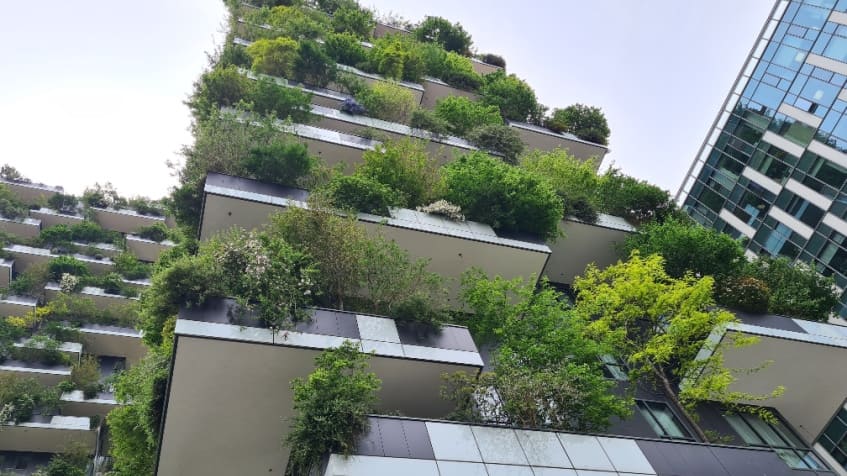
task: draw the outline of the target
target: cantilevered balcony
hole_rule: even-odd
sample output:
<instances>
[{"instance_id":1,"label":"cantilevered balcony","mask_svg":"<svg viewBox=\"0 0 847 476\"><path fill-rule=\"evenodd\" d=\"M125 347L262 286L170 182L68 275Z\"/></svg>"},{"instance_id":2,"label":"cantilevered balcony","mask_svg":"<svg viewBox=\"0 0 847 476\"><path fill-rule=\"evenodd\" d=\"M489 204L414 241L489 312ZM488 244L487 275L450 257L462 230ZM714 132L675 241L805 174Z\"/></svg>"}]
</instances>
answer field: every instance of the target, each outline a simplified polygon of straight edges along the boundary
<instances>
[{"instance_id":1,"label":"cantilevered balcony","mask_svg":"<svg viewBox=\"0 0 847 476\"><path fill-rule=\"evenodd\" d=\"M475 101L480 98L478 94L473 92L454 87L443 81L437 78L429 77L424 77L422 83L424 91L420 104L423 108L433 109L438 101L446 97L456 96L468 98Z\"/></svg>"},{"instance_id":2,"label":"cantilevered balcony","mask_svg":"<svg viewBox=\"0 0 847 476\"><path fill-rule=\"evenodd\" d=\"M148 262L155 262L162 253L176 246L174 242L167 240L159 242L143 238L135 235L130 234L126 236L126 243L127 249L140 260Z\"/></svg>"},{"instance_id":3,"label":"cantilevered balcony","mask_svg":"<svg viewBox=\"0 0 847 476\"><path fill-rule=\"evenodd\" d=\"M571 155L580 160L596 159L597 168L609 149L605 146L580 139L572 134L557 133L543 127L509 120L508 125L518 132L527 150L553 151L558 148L568 151Z\"/></svg>"},{"instance_id":4,"label":"cantilevered balcony","mask_svg":"<svg viewBox=\"0 0 847 476\"><path fill-rule=\"evenodd\" d=\"M101 383L104 384L104 390L98 392L92 398L87 398L82 390L76 390L62 393L60 400L62 412L68 415L92 417L97 416L105 418L108 413L118 405L114 394L109 387L105 387L105 382L118 371L125 368L125 359L119 357L107 356L98 356L97 360L100 367Z\"/></svg>"},{"instance_id":5,"label":"cantilevered balcony","mask_svg":"<svg viewBox=\"0 0 847 476\"><path fill-rule=\"evenodd\" d=\"M130 233L134 232L140 228L152 226L158 224L165 224L166 220L164 216L148 215L144 215L130 209L123 209L101 208L92 207L91 209L95 221L105 229L116 231L123 233Z\"/></svg>"},{"instance_id":6,"label":"cantilevered balcony","mask_svg":"<svg viewBox=\"0 0 847 476\"><path fill-rule=\"evenodd\" d=\"M129 297L119 294L108 293L104 289L91 286L86 286L74 294L84 298L90 299L98 309L103 310L121 308L125 308L134 305L139 301L139 297ZM60 284L53 282L45 284L45 293L48 300L54 299L61 291ZM123 280L126 283L132 283L132 281Z\"/></svg>"},{"instance_id":7,"label":"cantilevered balcony","mask_svg":"<svg viewBox=\"0 0 847 476\"><path fill-rule=\"evenodd\" d=\"M97 430L90 429L90 421L89 417L35 415L30 421L14 424L2 424L0 431L0 447L5 451L36 452L41 453L59 453L67 450L69 445L77 444L93 453L96 445L97 437Z\"/></svg>"},{"instance_id":8,"label":"cantilevered balcony","mask_svg":"<svg viewBox=\"0 0 847 476\"><path fill-rule=\"evenodd\" d=\"M110 356L123 357L128 368L136 364L146 355L147 350L142 341L141 333L133 328L96 324L85 324L77 329L86 352L92 354L100 356Z\"/></svg>"},{"instance_id":9,"label":"cantilevered balcony","mask_svg":"<svg viewBox=\"0 0 847 476\"><path fill-rule=\"evenodd\" d=\"M439 397L442 373L455 371L479 372L483 362L466 328L450 326L424 333L387 318L323 309L314 310L310 321L299 324L292 330L275 332L261 326L251 314L243 318L232 300L211 300L204 307L181 310L176 324L173 362L158 461L158 475L255 474L283 474L288 454L280 443L289 428L285 420L292 416L291 379L307 376L312 371L314 359L321 351L351 341L365 352L373 352L369 367L382 381L378 405L386 411L396 410L408 415L435 417L449 413L451 405Z\"/></svg>"},{"instance_id":10,"label":"cantilevered balcony","mask_svg":"<svg viewBox=\"0 0 847 476\"><path fill-rule=\"evenodd\" d=\"M456 222L432 215L405 209L394 209L391 218L359 213L358 218L364 227L374 233L378 232L408 251L412 259L425 258L430 260L429 270L447 278L447 288L457 293L460 276L468 269L476 266L491 276L501 276L506 279L521 277L540 276L551 252L547 244L498 236L488 225L475 222ZM289 206L307 207L308 191L276 186L242 178L210 173L206 178L200 237L204 240L235 227L258 229L269 223L271 215L282 212Z\"/></svg>"},{"instance_id":11,"label":"cantilevered balcony","mask_svg":"<svg viewBox=\"0 0 847 476\"><path fill-rule=\"evenodd\" d=\"M32 247L23 245L14 244L3 247L3 250L11 254L15 261L16 272L21 272L26 271L32 265L44 264L62 255L53 253L50 249ZM114 269L114 263L108 258L104 256L101 258L89 256L81 254L72 254L69 255L85 263L93 274L104 274L110 272Z\"/></svg>"},{"instance_id":12,"label":"cantilevered balcony","mask_svg":"<svg viewBox=\"0 0 847 476\"><path fill-rule=\"evenodd\" d=\"M0 259L0 288L7 288L11 282L13 274L14 266L14 261L7 259Z\"/></svg>"},{"instance_id":13,"label":"cantilevered balcony","mask_svg":"<svg viewBox=\"0 0 847 476\"><path fill-rule=\"evenodd\" d=\"M56 187L38 183L18 181L12 181L0 179L0 184L4 185L21 201L28 204L33 204L45 201L57 193L63 193L63 187Z\"/></svg>"},{"instance_id":14,"label":"cantilevered balcony","mask_svg":"<svg viewBox=\"0 0 847 476\"><path fill-rule=\"evenodd\" d=\"M84 216L76 214L72 215L48 208L42 208L30 210L30 216L37 219L41 220L43 228L46 228L62 224L63 225L71 226L84 222Z\"/></svg>"},{"instance_id":15,"label":"cantilevered balcony","mask_svg":"<svg viewBox=\"0 0 847 476\"><path fill-rule=\"evenodd\" d=\"M42 225L41 220L27 217L19 218L7 218L0 216L0 232L6 233L10 235L25 238L33 238L38 236L41 230Z\"/></svg>"}]
</instances>

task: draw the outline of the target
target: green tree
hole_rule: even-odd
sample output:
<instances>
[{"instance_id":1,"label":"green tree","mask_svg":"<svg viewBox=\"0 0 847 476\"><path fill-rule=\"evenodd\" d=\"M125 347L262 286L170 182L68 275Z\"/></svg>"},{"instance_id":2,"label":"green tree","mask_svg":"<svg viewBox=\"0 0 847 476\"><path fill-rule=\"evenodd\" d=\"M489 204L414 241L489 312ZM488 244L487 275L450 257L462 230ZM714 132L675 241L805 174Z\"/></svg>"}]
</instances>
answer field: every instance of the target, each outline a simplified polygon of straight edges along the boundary
<instances>
[{"instance_id":1,"label":"green tree","mask_svg":"<svg viewBox=\"0 0 847 476\"><path fill-rule=\"evenodd\" d=\"M540 109L534 90L525 82L513 74L507 75L502 71L497 71L485 76L480 90L481 100L484 104L498 107L503 117L509 120L523 122L534 122Z\"/></svg>"},{"instance_id":2,"label":"green tree","mask_svg":"<svg viewBox=\"0 0 847 476\"><path fill-rule=\"evenodd\" d=\"M638 224L653 220L661 221L670 216L684 217L685 213L680 213L668 192L645 181L623 174L619 169L612 167L605 172L600 178L596 198L602 211L609 214L624 217Z\"/></svg>"},{"instance_id":3,"label":"green tree","mask_svg":"<svg viewBox=\"0 0 847 476\"><path fill-rule=\"evenodd\" d=\"M769 394L755 395L729 390L738 373L750 374L758 369L729 369L723 366L723 350L726 346L735 347L753 344L757 339L729 332L720 343L707 338L712 331L723 329L737 321L733 314L715 307L712 295L713 280L711 276L696 278L689 274L679 279L672 278L665 272L663 259L658 255L642 256L635 251L629 260L600 270L590 264L584 276L575 280L576 299L575 312L590 322L587 327L589 337L607 343L628 366L631 381L651 381L664 393L680 415L684 416L702 442L710 440L699 425L693 410L699 402L712 401L744 410L739 404L743 401L760 401L780 395L783 390L780 386ZM697 356L703 349L708 357Z\"/></svg>"},{"instance_id":4,"label":"green tree","mask_svg":"<svg viewBox=\"0 0 847 476\"><path fill-rule=\"evenodd\" d=\"M565 216L574 216L583 221L591 223L596 222L598 216L596 195L599 184L599 179L595 171L597 167L596 161L592 159L585 161L578 160L565 150L558 149L548 152L534 150L521 157L520 162L521 167L546 178L554 188L558 196L562 199Z\"/></svg>"},{"instance_id":5,"label":"green tree","mask_svg":"<svg viewBox=\"0 0 847 476\"><path fill-rule=\"evenodd\" d=\"M369 177L361 175L343 175L339 174L332 178L326 186L316 192L327 200L334 208L383 216L390 216L389 208L400 205L403 199L399 194L389 187Z\"/></svg>"},{"instance_id":6,"label":"green tree","mask_svg":"<svg viewBox=\"0 0 847 476\"><path fill-rule=\"evenodd\" d=\"M294 6L278 6L271 9L267 18L267 23L291 38L313 40L317 39L325 35L329 30L329 20L324 15L316 14L310 14L310 9Z\"/></svg>"},{"instance_id":7,"label":"green tree","mask_svg":"<svg viewBox=\"0 0 847 476\"><path fill-rule=\"evenodd\" d=\"M462 96L448 96L436 102L435 111L435 115L450 124L450 133L459 136L464 136L470 131L478 127L486 125L502 125L503 121L496 106L491 105L487 106Z\"/></svg>"},{"instance_id":8,"label":"green tree","mask_svg":"<svg viewBox=\"0 0 847 476\"><path fill-rule=\"evenodd\" d=\"M673 278L682 278L687 273L692 273L696 276L712 276L717 281L733 276L742 268L746 261L742 245L728 235L700 225L689 220L668 219L662 223L652 222L641 227L638 233L630 234L623 246L621 252L623 256L628 256L637 249L643 256L658 254L664 258L665 271Z\"/></svg>"},{"instance_id":9,"label":"green tree","mask_svg":"<svg viewBox=\"0 0 847 476\"><path fill-rule=\"evenodd\" d=\"M390 34L375 40L369 52L368 63L374 71L391 79L419 82L425 72L425 65L419 45L413 38L398 34Z\"/></svg>"},{"instance_id":10,"label":"green tree","mask_svg":"<svg viewBox=\"0 0 847 476\"><path fill-rule=\"evenodd\" d=\"M514 128L501 124L490 124L477 127L467 134L468 141L480 148L501 155L506 162L510 164L517 164L518 158L524 151L524 144L519 133Z\"/></svg>"},{"instance_id":11,"label":"green tree","mask_svg":"<svg viewBox=\"0 0 847 476\"><path fill-rule=\"evenodd\" d=\"M349 33L361 40L369 40L376 24L373 12L367 9L361 7L354 2L350 2L343 5L334 12L331 21L333 30L338 33Z\"/></svg>"},{"instance_id":12,"label":"green tree","mask_svg":"<svg viewBox=\"0 0 847 476\"><path fill-rule=\"evenodd\" d=\"M814 321L826 322L833 308L838 302L838 297L833 278L821 275L816 270L801 262L791 263L787 258L781 257L775 258L762 256L751 262L741 274L763 281L770 290L770 296L768 308L769 312Z\"/></svg>"},{"instance_id":13,"label":"green tree","mask_svg":"<svg viewBox=\"0 0 847 476\"><path fill-rule=\"evenodd\" d=\"M290 448L289 461L286 474L307 474L323 455L331 453L351 454L357 437L368 429L368 415L374 411L381 382L375 374L369 371L369 355L360 352L357 346L346 340L340 347L323 351L315 360L315 369L306 379L298 378L291 382L295 415L291 420L291 430L285 439L285 445Z\"/></svg>"},{"instance_id":14,"label":"green tree","mask_svg":"<svg viewBox=\"0 0 847 476\"><path fill-rule=\"evenodd\" d=\"M420 141L408 138L402 140L386 142L373 150L366 151L363 155L363 163L356 169L356 174L367 177L389 187L402 196L403 200L399 205L408 208L412 208L429 203L438 195L440 182L439 170L436 163L428 155L425 144Z\"/></svg>"},{"instance_id":15,"label":"green tree","mask_svg":"<svg viewBox=\"0 0 847 476\"><path fill-rule=\"evenodd\" d=\"M293 77L295 61L298 57L299 44L296 40L286 37L279 37L272 39L260 39L247 46L246 51L252 60L252 69L256 72L284 78L289 78Z\"/></svg>"},{"instance_id":16,"label":"green tree","mask_svg":"<svg viewBox=\"0 0 847 476\"><path fill-rule=\"evenodd\" d=\"M270 115L283 120L287 119L299 123L308 123L312 120L310 111L311 93L304 92L298 88L280 86L274 81L268 78L260 78L255 84L246 100L252 105L252 111L264 115Z\"/></svg>"},{"instance_id":17,"label":"green tree","mask_svg":"<svg viewBox=\"0 0 847 476\"><path fill-rule=\"evenodd\" d=\"M461 24L457 23L453 24L441 17L433 16L428 16L413 32L415 37L418 41L435 43L439 45L449 52L454 52L466 56L470 54L472 45L472 39L470 34L465 31Z\"/></svg>"},{"instance_id":18,"label":"green tree","mask_svg":"<svg viewBox=\"0 0 847 476\"><path fill-rule=\"evenodd\" d=\"M317 164L317 160L309 155L307 148L304 144L292 142L281 143L276 142L271 144L259 146L252 149L244 162L244 171L246 176L254 178L259 181L292 187L297 186L299 179L308 175Z\"/></svg>"},{"instance_id":19,"label":"green tree","mask_svg":"<svg viewBox=\"0 0 847 476\"><path fill-rule=\"evenodd\" d=\"M252 94L255 87L250 79L239 72L235 65L215 67L204 73L194 85L194 92L187 103L196 119L204 120L221 107L234 107L239 101L248 99Z\"/></svg>"},{"instance_id":20,"label":"green tree","mask_svg":"<svg viewBox=\"0 0 847 476\"><path fill-rule=\"evenodd\" d=\"M489 224L497 231L529 233L545 239L555 238L558 234L558 224L563 214L562 202L547 181L531 172L520 168L511 166L480 151L465 155L442 168L442 175L444 182L444 199L460 207L468 219Z\"/></svg>"},{"instance_id":21,"label":"green tree","mask_svg":"<svg viewBox=\"0 0 847 476\"><path fill-rule=\"evenodd\" d=\"M418 104L413 93L408 89L396 83L385 81L379 81L371 85L364 87L355 94L356 99L364 106L369 116L392 122L407 123Z\"/></svg>"},{"instance_id":22,"label":"green tree","mask_svg":"<svg viewBox=\"0 0 847 476\"><path fill-rule=\"evenodd\" d=\"M323 46L312 40L305 40L300 42L297 57L294 61L293 68L293 76L295 80L310 85L322 88L327 86L328 83L333 80L336 74L336 64L325 51Z\"/></svg>"},{"instance_id":23,"label":"green tree","mask_svg":"<svg viewBox=\"0 0 847 476\"><path fill-rule=\"evenodd\" d=\"M552 130L559 132L565 132L573 134L584 140L604 145L608 145L608 141L610 134L610 130L605 116L600 108L588 106L580 104L575 104L562 109L554 109L551 116L546 121L545 125Z\"/></svg>"},{"instance_id":24,"label":"green tree","mask_svg":"<svg viewBox=\"0 0 847 476\"><path fill-rule=\"evenodd\" d=\"M327 54L335 61L342 64L356 67L367 60L367 51L362 45L359 40L353 33L333 33L328 35L325 39L324 47Z\"/></svg>"}]
</instances>

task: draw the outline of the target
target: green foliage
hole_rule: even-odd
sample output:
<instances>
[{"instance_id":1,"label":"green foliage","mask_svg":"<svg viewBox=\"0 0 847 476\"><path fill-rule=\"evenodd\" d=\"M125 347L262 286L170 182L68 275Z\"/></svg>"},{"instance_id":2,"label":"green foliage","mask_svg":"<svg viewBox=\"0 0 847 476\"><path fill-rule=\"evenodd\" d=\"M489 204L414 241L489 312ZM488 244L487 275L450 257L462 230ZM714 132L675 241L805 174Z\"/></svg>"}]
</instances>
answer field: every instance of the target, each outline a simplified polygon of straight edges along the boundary
<instances>
[{"instance_id":1,"label":"green foliage","mask_svg":"<svg viewBox=\"0 0 847 476\"><path fill-rule=\"evenodd\" d=\"M562 203L550 185L542 178L522 168L513 167L483 153L476 152L464 156L444 167L442 171L446 200L461 207L468 219L489 224L497 231L529 233L545 239L551 239L558 235L558 225L563 213Z\"/></svg>"},{"instance_id":2,"label":"green foliage","mask_svg":"<svg viewBox=\"0 0 847 476\"><path fill-rule=\"evenodd\" d=\"M335 62L346 65L356 67L367 60L367 51L361 44L358 37L351 33L346 32L342 33L333 33L328 35L325 39L324 48L326 52Z\"/></svg>"},{"instance_id":3,"label":"green foliage","mask_svg":"<svg viewBox=\"0 0 847 476\"><path fill-rule=\"evenodd\" d=\"M323 47L314 41L308 40L300 41L298 55L294 62L293 76L297 81L317 87L324 87L335 77L336 71L336 64L325 51Z\"/></svg>"},{"instance_id":4,"label":"green foliage","mask_svg":"<svg viewBox=\"0 0 847 476\"><path fill-rule=\"evenodd\" d=\"M539 111L539 105L534 90L525 82L513 74L507 76L502 70L484 76L483 83L480 88L481 100L484 104L498 107L503 117L509 120L524 122L535 122Z\"/></svg>"},{"instance_id":5,"label":"green foliage","mask_svg":"<svg viewBox=\"0 0 847 476\"><path fill-rule=\"evenodd\" d=\"M767 394L755 395L729 390L739 372L750 373L758 369L729 369L723 366L723 348L752 344L756 339L727 334L720 344L707 338L714 329L720 330L737 320L731 313L716 308L712 297L713 277L696 278L689 274L677 280L665 272L663 259L658 255L643 257L636 250L627 262L620 262L601 271L590 264L584 276L575 280L577 296L575 311L584 319L590 320L588 330L591 338L606 342L627 365L631 380L653 381L685 417L704 441L706 437L691 415L694 407L701 401L712 401L734 406L741 402L763 400L778 396L783 391L779 387ZM673 383L685 379L677 392ZM706 356L697 354L704 349L710 351Z\"/></svg>"},{"instance_id":6,"label":"green foliage","mask_svg":"<svg viewBox=\"0 0 847 476\"><path fill-rule=\"evenodd\" d=\"M410 127L428 131L437 137L449 134L451 128L449 122L438 116L432 111L427 109L417 108L412 114L409 123Z\"/></svg>"},{"instance_id":7,"label":"green foliage","mask_svg":"<svg viewBox=\"0 0 847 476\"><path fill-rule=\"evenodd\" d=\"M664 258L665 271L673 278L681 278L689 273L699 276L712 276L718 281L736 274L746 261L743 249L739 242L724 234L690 221L670 219L662 223L652 222L640 227L640 233L631 234L627 239L622 249L622 254L627 257L636 249L644 256L658 254Z\"/></svg>"},{"instance_id":8,"label":"green foliage","mask_svg":"<svg viewBox=\"0 0 847 476\"><path fill-rule=\"evenodd\" d=\"M396 83L383 81L378 81L367 87L361 89L354 97L365 107L369 116L392 122L407 123L413 112L417 107L417 101L412 91Z\"/></svg>"},{"instance_id":9,"label":"green foliage","mask_svg":"<svg viewBox=\"0 0 847 476\"><path fill-rule=\"evenodd\" d=\"M238 71L235 65L217 67L205 72L194 85L195 91L188 103L196 117L201 120L206 118L221 106L228 107L234 106L240 101L249 97L254 89L252 81Z\"/></svg>"},{"instance_id":10,"label":"green foliage","mask_svg":"<svg viewBox=\"0 0 847 476\"><path fill-rule=\"evenodd\" d=\"M76 215L77 213L77 208L79 204L79 200L77 196L58 193L53 195L48 199L47 203L50 208L65 214Z\"/></svg>"},{"instance_id":11,"label":"green foliage","mask_svg":"<svg viewBox=\"0 0 847 476\"><path fill-rule=\"evenodd\" d=\"M501 155L506 162L515 165L518 161L518 157L524 152L524 144L519 134L514 128L501 124L489 124L477 127L468 132L467 139L474 145L482 149Z\"/></svg>"},{"instance_id":12,"label":"green foliage","mask_svg":"<svg viewBox=\"0 0 847 476\"><path fill-rule=\"evenodd\" d=\"M374 41L373 46L369 52L368 62L371 68L376 72L388 78L416 82L420 81L425 71L424 61L417 43L414 39L401 34L393 34L384 36Z\"/></svg>"},{"instance_id":13,"label":"green foliage","mask_svg":"<svg viewBox=\"0 0 847 476\"><path fill-rule=\"evenodd\" d=\"M374 410L381 383L374 373L369 371L369 355L360 352L357 346L346 340L341 347L324 351L315 360L315 370L305 379L298 378L291 382L295 415L291 420L291 432L286 436L285 444L290 450L287 474L307 474L323 455L331 453L351 454L358 436L368 429L367 415Z\"/></svg>"},{"instance_id":14,"label":"green foliage","mask_svg":"<svg viewBox=\"0 0 847 476\"><path fill-rule=\"evenodd\" d=\"M56 411L58 403L58 395L54 390L43 386L32 378L23 378L9 374L1 374L0 379L0 413L3 417L2 422L10 421L17 423L28 421L32 416L35 410L39 408L48 413Z\"/></svg>"},{"instance_id":15,"label":"green foliage","mask_svg":"<svg viewBox=\"0 0 847 476\"><path fill-rule=\"evenodd\" d=\"M299 44L296 40L286 37L279 37L272 39L260 39L254 42L246 48L247 54L251 57L252 63L252 69L256 72L286 78L293 77L295 61L298 57Z\"/></svg>"},{"instance_id":16,"label":"green foliage","mask_svg":"<svg viewBox=\"0 0 847 476\"><path fill-rule=\"evenodd\" d=\"M25 217L28 213L28 209L13 193L6 185L0 184L0 216L9 219L16 219Z\"/></svg>"},{"instance_id":17,"label":"green foliage","mask_svg":"<svg viewBox=\"0 0 847 476\"><path fill-rule=\"evenodd\" d=\"M119 195L112 185L108 182L101 186L98 182L93 187L85 188L82 198L82 203L88 207L105 208L114 208L118 209L124 207L127 203L125 199Z\"/></svg>"},{"instance_id":18,"label":"green foliage","mask_svg":"<svg viewBox=\"0 0 847 476\"><path fill-rule=\"evenodd\" d=\"M116 397L121 404L109 413L107 417L111 439L110 453L113 458L113 471L116 476L152 476L155 462L160 423L164 405L170 357L167 353L154 348L137 364L117 376L115 385Z\"/></svg>"},{"instance_id":19,"label":"green foliage","mask_svg":"<svg viewBox=\"0 0 847 476\"><path fill-rule=\"evenodd\" d=\"M476 91L481 85L483 81L482 76L475 72L471 60L458 54L449 51L444 58L443 69L441 73L438 77L450 85L459 89L471 91Z\"/></svg>"},{"instance_id":20,"label":"green foliage","mask_svg":"<svg viewBox=\"0 0 847 476\"><path fill-rule=\"evenodd\" d=\"M435 115L450 124L450 132L459 136L464 136L470 131L478 127L486 125L502 125L503 121L497 106L487 106L462 96L448 96L438 101L435 107Z\"/></svg>"},{"instance_id":21,"label":"green foliage","mask_svg":"<svg viewBox=\"0 0 847 476\"><path fill-rule=\"evenodd\" d=\"M8 164L3 164L0 168L0 178L10 182L27 183L31 181L25 177L14 167Z\"/></svg>"},{"instance_id":22,"label":"green foliage","mask_svg":"<svg viewBox=\"0 0 847 476\"><path fill-rule=\"evenodd\" d=\"M46 263L39 265L33 265L23 272L17 275L15 279L9 284L9 292L14 295L38 297L42 294L45 286L51 279Z\"/></svg>"},{"instance_id":23,"label":"green foliage","mask_svg":"<svg viewBox=\"0 0 847 476\"><path fill-rule=\"evenodd\" d=\"M54 454L50 459L46 467L41 470L36 474L40 476L86 476L89 463L89 456L88 449L82 444L70 446L61 453Z\"/></svg>"},{"instance_id":24,"label":"green foliage","mask_svg":"<svg viewBox=\"0 0 847 476\"><path fill-rule=\"evenodd\" d=\"M556 132L563 132L570 133L581 139L603 145L608 145L608 140L610 133L607 121L600 108L587 106L580 104L575 104L563 109L554 109L551 116L545 122L546 127Z\"/></svg>"},{"instance_id":25,"label":"green foliage","mask_svg":"<svg viewBox=\"0 0 847 476\"><path fill-rule=\"evenodd\" d=\"M389 187L403 198L397 205L408 208L413 208L430 202L439 193L440 178L437 165L429 156L423 142L411 139L387 142L373 150L366 151L363 155L363 164L357 168L356 175L364 176Z\"/></svg>"},{"instance_id":26,"label":"green foliage","mask_svg":"<svg viewBox=\"0 0 847 476\"><path fill-rule=\"evenodd\" d=\"M152 225L139 228L135 233L136 236L161 243L161 242L172 238L172 232L167 226L161 223L156 223Z\"/></svg>"},{"instance_id":27,"label":"green foliage","mask_svg":"<svg viewBox=\"0 0 847 476\"><path fill-rule=\"evenodd\" d=\"M501 56L495 54L487 53L488 54L483 54L478 58L483 62L491 65L498 66L505 69L506 67L506 63L505 59Z\"/></svg>"},{"instance_id":28,"label":"green foliage","mask_svg":"<svg viewBox=\"0 0 847 476\"><path fill-rule=\"evenodd\" d=\"M389 216L389 207L398 206L402 200L393 189L371 178L360 175L347 176L343 175L336 175L320 192L336 209L351 210L383 216Z\"/></svg>"},{"instance_id":29,"label":"green foliage","mask_svg":"<svg viewBox=\"0 0 847 476\"><path fill-rule=\"evenodd\" d=\"M732 277L716 284L715 295L715 300L720 304L732 309L735 309L756 314L762 314L767 312L770 299L770 291L767 285L759 279L747 276L740 277Z\"/></svg>"},{"instance_id":30,"label":"green foliage","mask_svg":"<svg viewBox=\"0 0 847 476\"><path fill-rule=\"evenodd\" d=\"M120 233L113 231L104 229L95 222L87 220L70 226L62 224L42 229L37 240L40 245L50 248L61 246L68 246L75 242L78 243L109 243L118 245L123 243Z\"/></svg>"},{"instance_id":31,"label":"green foliage","mask_svg":"<svg viewBox=\"0 0 847 476\"><path fill-rule=\"evenodd\" d=\"M134 328L138 320L135 307L131 306L99 309L93 300L82 296L60 293L48 302L46 306L40 306L36 312L46 322L67 322L73 324L93 324L110 325Z\"/></svg>"},{"instance_id":32,"label":"green foliage","mask_svg":"<svg viewBox=\"0 0 847 476\"><path fill-rule=\"evenodd\" d=\"M742 271L742 275L750 276L764 282L770 290L770 297L768 311L774 313L807 320L826 322L833 308L838 303L838 295L834 285L833 278L821 275L814 269L800 262L792 263L786 258L760 257L753 261Z\"/></svg>"},{"instance_id":33,"label":"green foliage","mask_svg":"<svg viewBox=\"0 0 847 476\"><path fill-rule=\"evenodd\" d=\"M311 95L297 88L280 86L268 78L260 78L256 83L251 94L247 99L251 102L254 112L265 115L269 114L281 119L289 119L294 122L301 123L307 123L311 121L310 105L311 101Z\"/></svg>"},{"instance_id":34,"label":"green foliage","mask_svg":"<svg viewBox=\"0 0 847 476\"><path fill-rule=\"evenodd\" d=\"M305 39L314 40L323 36L328 30L328 20L322 15L310 15L308 9L291 6L278 6L271 9L266 21L273 27L290 37L296 39Z\"/></svg>"},{"instance_id":35,"label":"green foliage","mask_svg":"<svg viewBox=\"0 0 847 476\"><path fill-rule=\"evenodd\" d=\"M423 42L432 42L438 44L448 51L457 53L466 56L470 54L472 44L472 40L470 34L466 32L459 23L452 24L444 18L432 16L428 16L413 32L416 39Z\"/></svg>"},{"instance_id":36,"label":"green foliage","mask_svg":"<svg viewBox=\"0 0 847 476\"><path fill-rule=\"evenodd\" d=\"M597 198L601 210L610 214L623 217L637 224L653 220L663 221L666 217L677 215L677 208L668 192L647 182L623 174L618 168L609 168L600 178L597 194Z\"/></svg>"},{"instance_id":37,"label":"green foliage","mask_svg":"<svg viewBox=\"0 0 847 476\"><path fill-rule=\"evenodd\" d=\"M520 161L520 166L547 179L563 202L564 216L574 216L583 221L590 223L596 222L598 215L596 201L596 196L599 180L595 172L597 166L593 160L581 161L570 155L566 150L558 149L548 152L534 150L523 156Z\"/></svg>"},{"instance_id":38,"label":"green foliage","mask_svg":"<svg viewBox=\"0 0 847 476\"><path fill-rule=\"evenodd\" d=\"M26 362L37 362L48 366L65 365L69 362L68 356L60 351L61 343L47 335L36 335L26 340L25 346L13 348L13 358Z\"/></svg>"},{"instance_id":39,"label":"green foliage","mask_svg":"<svg viewBox=\"0 0 847 476\"><path fill-rule=\"evenodd\" d=\"M89 275L88 269L85 263L71 256L60 256L50 260L48 263L48 276L54 281L59 281L64 273L80 277Z\"/></svg>"},{"instance_id":40,"label":"green foliage","mask_svg":"<svg viewBox=\"0 0 847 476\"><path fill-rule=\"evenodd\" d=\"M71 371L71 381L75 388L83 391L84 398L91 399L96 397L103 387L100 381L101 376L100 369L100 365L96 357L92 355L85 355L80 358L79 362L73 364Z\"/></svg>"},{"instance_id":41,"label":"green foliage","mask_svg":"<svg viewBox=\"0 0 847 476\"><path fill-rule=\"evenodd\" d=\"M370 38L376 24L373 12L360 6L353 2L346 2L339 7L334 13L331 20L332 27L335 32L342 33L349 33L361 40L366 40Z\"/></svg>"},{"instance_id":42,"label":"green foliage","mask_svg":"<svg viewBox=\"0 0 847 476\"><path fill-rule=\"evenodd\" d=\"M277 142L267 145L259 146L252 149L244 162L245 175L264 182L293 187L297 185L298 180L308 175L316 165L317 160L309 155L306 145L296 142L281 143Z\"/></svg>"},{"instance_id":43,"label":"green foliage","mask_svg":"<svg viewBox=\"0 0 847 476\"><path fill-rule=\"evenodd\" d=\"M115 265L115 272L129 280L139 280L149 278L151 274L151 267L149 264L140 262L135 256L127 252L123 252L112 258Z\"/></svg>"},{"instance_id":44,"label":"green foliage","mask_svg":"<svg viewBox=\"0 0 847 476\"><path fill-rule=\"evenodd\" d=\"M316 0L317 5L319 9L325 12L330 14L334 14L338 9L345 6L356 5L355 0Z\"/></svg>"}]
</instances>

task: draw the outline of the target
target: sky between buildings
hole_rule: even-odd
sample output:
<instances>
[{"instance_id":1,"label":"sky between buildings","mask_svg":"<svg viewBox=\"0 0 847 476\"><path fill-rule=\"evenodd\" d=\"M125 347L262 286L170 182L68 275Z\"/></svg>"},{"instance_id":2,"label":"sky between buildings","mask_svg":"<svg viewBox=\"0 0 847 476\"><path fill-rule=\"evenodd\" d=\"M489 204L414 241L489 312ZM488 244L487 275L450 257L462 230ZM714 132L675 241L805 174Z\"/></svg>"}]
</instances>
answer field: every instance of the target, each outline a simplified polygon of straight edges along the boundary
<instances>
[{"instance_id":1,"label":"sky between buildings","mask_svg":"<svg viewBox=\"0 0 847 476\"><path fill-rule=\"evenodd\" d=\"M180 160L179 149L191 141L189 112L183 103L207 62L205 54L221 43L225 11L221 0L149 0L141 3L98 0L49 0L45 2L5 2L0 45L0 163L9 163L31 178L77 193L95 182L111 181L122 194L161 197L177 182L165 162ZM363 0L363 4L384 13L393 12L416 22L425 15L438 15L461 23L472 35L478 51L504 55L508 70L531 83L543 105L562 107L578 102L603 108L612 132L606 165L612 162L629 174L647 180L675 193L770 11L774 0L553 0L535 1L493 0Z\"/></svg>"}]
</instances>

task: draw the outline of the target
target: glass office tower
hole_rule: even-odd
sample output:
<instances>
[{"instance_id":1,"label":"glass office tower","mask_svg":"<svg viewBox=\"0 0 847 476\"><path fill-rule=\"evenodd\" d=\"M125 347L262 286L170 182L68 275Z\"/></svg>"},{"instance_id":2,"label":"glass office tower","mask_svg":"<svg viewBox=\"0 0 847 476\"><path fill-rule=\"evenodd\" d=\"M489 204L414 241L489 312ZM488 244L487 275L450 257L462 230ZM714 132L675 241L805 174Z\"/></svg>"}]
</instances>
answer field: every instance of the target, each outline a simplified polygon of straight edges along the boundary
<instances>
[{"instance_id":1,"label":"glass office tower","mask_svg":"<svg viewBox=\"0 0 847 476\"><path fill-rule=\"evenodd\" d=\"M833 276L842 293L840 306L836 311L842 318L847 316L847 240L847 70L847 0L780 0L776 4L685 180L677 198L689 214L699 222L742 239L750 256L766 253L808 263L825 275Z\"/></svg>"}]
</instances>

